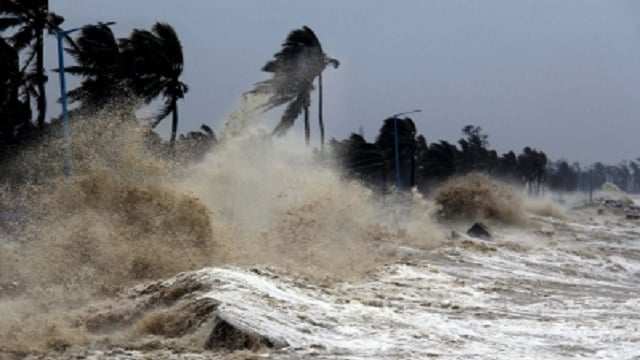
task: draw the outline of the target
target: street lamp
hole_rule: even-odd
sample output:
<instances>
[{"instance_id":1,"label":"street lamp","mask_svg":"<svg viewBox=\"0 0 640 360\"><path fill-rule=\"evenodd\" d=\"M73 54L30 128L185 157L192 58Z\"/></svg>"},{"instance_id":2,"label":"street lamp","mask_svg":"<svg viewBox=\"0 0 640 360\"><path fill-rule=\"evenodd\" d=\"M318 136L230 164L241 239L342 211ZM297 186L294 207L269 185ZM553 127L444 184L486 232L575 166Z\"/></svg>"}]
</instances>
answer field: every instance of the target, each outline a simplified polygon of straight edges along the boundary
<instances>
[{"instance_id":1,"label":"street lamp","mask_svg":"<svg viewBox=\"0 0 640 360\"><path fill-rule=\"evenodd\" d=\"M591 165L589 171L589 203L590 205L593 201L593 165Z\"/></svg>"},{"instance_id":2,"label":"street lamp","mask_svg":"<svg viewBox=\"0 0 640 360\"><path fill-rule=\"evenodd\" d=\"M394 144L396 179L397 192L401 191L401 184L400 163L399 146L398 131L398 127L397 123L399 116L407 115L409 114L421 112L420 108L411 111L399 113L392 115L392 117L394 120Z\"/></svg>"},{"instance_id":3,"label":"street lamp","mask_svg":"<svg viewBox=\"0 0 640 360\"><path fill-rule=\"evenodd\" d=\"M70 137L68 113L67 96L64 68L64 58L63 39L68 35L76 31L82 30L87 28L99 26L109 26L115 24L115 22L109 22L105 23L101 23L88 25L67 30L60 29L57 33L58 59L59 65L59 72L61 96L62 110L64 148L64 156L65 160L64 171L66 176L70 177L72 174Z\"/></svg>"}]
</instances>

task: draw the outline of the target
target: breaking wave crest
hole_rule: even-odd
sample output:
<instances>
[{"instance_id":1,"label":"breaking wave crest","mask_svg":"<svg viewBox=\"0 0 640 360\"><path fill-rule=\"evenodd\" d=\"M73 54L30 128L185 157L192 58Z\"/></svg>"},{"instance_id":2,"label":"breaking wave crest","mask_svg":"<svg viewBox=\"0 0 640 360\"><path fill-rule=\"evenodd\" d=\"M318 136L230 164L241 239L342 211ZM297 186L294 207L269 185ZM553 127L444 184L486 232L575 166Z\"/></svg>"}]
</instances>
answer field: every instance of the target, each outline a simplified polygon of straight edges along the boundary
<instances>
[{"instance_id":1,"label":"breaking wave crest","mask_svg":"<svg viewBox=\"0 0 640 360\"><path fill-rule=\"evenodd\" d=\"M471 173L464 176L453 178L441 185L435 192L434 199L438 207L438 214L446 219L460 220L460 219L476 221L490 221L505 225L526 225L530 214L556 218L566 218L566 211L555 203L550 196L536 197L527 196L513 186L490 177L481 173Z\"/></svg>"},{"instance_id":2,"label":"breaking wave crest","mask_svg":"<svg viewBox=\"0 0 640 360\"><path fill-rule=\"evenodd\" d=\"M438 188L435 195L435 201L440 207L440 212L443 217L454 219L470 219L476 221L493 220L501 223L513 225L526 223L526 214L524 210L524 199L518 192L508 185L490 178L486 175L479 173L472 173L467 175L451 179Z\"/></svg>"},{"instance_id":3,"label":"breaking wave crest","mask_svg":"<svg viewBox=\"0 0 640 360\"><path fill-rule=\"evenodd\" d=\"M149 142L147 131L127 121L127 114L104 112L93 116L75 120L72 127L73 177L62 176L63 163L62 140L53 135L20 156L14 164L14 168L32 167L33 182L11 190L11 199L6 201L22 212L15 230L0 234L0 333L11 335L0 339L0 348L48 350L88 341L83 321L66 319L68 312L109 296L142 281L170 277L178 272L212 266L266 264L293 271L321 281L343 280L361 276L378 265L398 260L397 245L405 243L417 247L431 247L444 239L430 216L431 204L418 196L405 201L406 214L399 222L392 198L380 198L360 184L343 178L327 159L290 137L274 139L263 130L242 124L242 131L228 132L221 143L200 162L185 169L164 161L146 147ZM238 109L237 114L253 113Z\"/></svg>"},{"instance_id":4,"label":"breaking wave crest","mask_svg":"<svg viewBox=\"0 0 640 360\"><path fill-rule=\"evenodd\" d=\"M129 121L131 113L110 111L75 120L72 127L73 177L63 177L63 144L59 136L52 135L16 158L10 170L22 176L0 196L0 211L12 210L16 216L3 222L0 232L0 334L0 351L8 350L14 353L60 350L75 344L102 343L132 344L150 334L179 338L186 330L181 324L189 321L190 311L214 311L214 303L195 303L196 308L170 310L166 296L181 296L190 289L173 289L159 297L149 296L142 308L122 297L131 286L173 276L180 272L211 266L240 266L267 265L321 284L362 278L380 266L410 256L415 249L429 250L445 243L444 232L434 220L437 211L449 218L486 219L509 225L525 224L528 212L560 216L551 203L532 204L512 188L478 173L449 181L435 193L435 203L416 192L403 195L380 195L342 175L331 156L306 147L298 133L276 139L252 122L257 118L256 105L259 100L247 95L226 124L220 143L198 162L186 165L164 160L167 149L159 151L147 130Z\"/></svg>"}]
</instances>

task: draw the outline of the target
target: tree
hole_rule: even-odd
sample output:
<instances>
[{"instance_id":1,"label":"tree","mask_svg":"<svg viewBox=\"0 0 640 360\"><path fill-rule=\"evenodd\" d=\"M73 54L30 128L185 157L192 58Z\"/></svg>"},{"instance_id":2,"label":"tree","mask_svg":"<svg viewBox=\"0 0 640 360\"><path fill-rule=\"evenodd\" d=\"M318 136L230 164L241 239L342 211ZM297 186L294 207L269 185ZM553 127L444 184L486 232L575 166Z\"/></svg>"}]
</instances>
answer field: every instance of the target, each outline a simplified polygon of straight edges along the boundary
<instances>
[{"instance_id":1,"label":"tree","mask_svg":"<svg viewBox=\"0 0 640 360\"><path fill-rule=\"evenodd\" d=\"M122 39L120 44L122 49L123 55L130 72L127 77L131 81L129 85L147 104L161 96L164 100L164 105L157 115L153 117L151 124L154 129L165 117L172 113L172 124L170 142L172 149L175 145L178 123L178 110L177 101L183 98L188 91L188 86L180 80L184 65L182 46L175 30L168 24L159 22L154 25L151 31L135 29L129 38Z\"/></svg>"},{"instance_id":2,"label":"tree","mask_svg":"<svg viewBox=\"0 0 640 360\"><path fill-rule=\"evenodd\" d=\"M0 37L0 66L4 71L0 71L0 156L6 149L7 145L16 144L20 135L31 129L31 117L29 105L19 100L18 92L22 79L21 77L18 54L16 50Z\"/></svg>"},{"instance_id":3,"label":"tree","mask_svg":"<svg viewBox=\"0 0 640 360\"><path fill-rule=\"evenodd\" d=\"M608 166L606 168L608 175L609 181L613 182L617 186L624 191L628 191L629 182L631 178L631 173L626 163L627 162L623 162L617 166L614 165Z\"/></svg>"},{"instance_id":4,"label":"tree","mask_svg":"<svg viewBox=\"0 0 640 360\"><path fill-rule=\"evenodd\" d=\"M405 173L402 179L407 179L405 168L409 166L409 174L408 178L411 187L415 186L416 150L418 144L416 139L417 131L414 122L409 118L400 119L398 118L389 118L384 121L376 140L376 144L385 154L387 159L392 165L394 170L398 165L402 174ZM396 135L395 130L397 129L398 151L399 164L396 164L396 150L395 145ZM402 187L402 184L397 184L398 187Z\"/></svg>"},{"instance_id":5,"label":"tree","mask_svg":"<svg viewBox=\"0 0 640 360\"><path fill-rule=\"evenodd\" d=\"M498 164L497 173L501 176L511 181L516 180L522 180L518 178L518 164L516 155L513 151L509 151L501 156L498 160Z\"/></svg>"},{"instance_id":6,"label":"tree","mask_svg":"<svg viewBox=\"0 0 640 360\"><path fill-rule=\"evenodd\" d=\"M542 189L545 178L545 171L548 159L545 153L541 151L538 151L529 147L525 147L522 154L518 155L518 169L521 178L529 187L529 192L538 195Z\"/></svg>"},{"instance_id":7,"label":"tree","mask_svg":"<svg viewBox=\"0 0 640 360\"><path fill-rule=\"evenodd\" d=\"M467 141L474 146L478 148L487 148L489 145L488 138L487 134L482 133L482 128L478 126L466 125L462 130L463 134L467 137Z\"/></svg>"},{"instance_id":8,"label":"tree","mask_svg":"<svg viewBox=\"0 0 640 360\"><path fill-rule=\"evenodd\" d=\"M300 113L304 112L305 126L305 141L308 146L310 139L310 132L309 119L310 93L314 89L313 82L317 76L319 80L319 122L321 137L321 146L324 146L324 124L322 116L322 85L321 72L330 64L337 68L339 64L338 60L328 57L323 51L320 43L314 32L307 26L290 32L282 46L282 50L274 55L274 59L265 64L261 71L272 73L272 78L257 83L251 92L257 94L271 95L266 103L261 106L264 112L288 103L280 121L272 133L283 136L293 125Z\"/></svg>"},{"instance_id":9,"label":"tree","mask_svg":"<svg viewBox=\"0 0 640 360\"><path fill-rule=\"evenodd\" d=\"M176 148L177 160L184 162L188 162L201 159L217 142L217 138L212 129L208 126L203 124L198 131L191 131L184 135L180 135L176 143Z\"/></svg>"},{"instance_id":10,"label":"tree","mask_svg":"<svg viewBox=\"0 0 640 360\"><path fill-rule=\"evenodd\" d=\"M600 162L597 162L592 165L590 177L591 177L591 185L592 189L597 189L601 187L607 180L607 173L606 166Z\"/></svg>"},{"instance_id":11,"label":"tree","mask_svg":"<svg viewBox=\"0 0 640 360\"><path fill-rule=\"evenodd\" d=\"M387 186L387 175L389 167L389 162L385 155L384 151L375 144L369 143L359 134L352 133L350 137L342 142L332 141L330 145L340 162L347 175L351 176L361 181L365 184L373 187L377 187L383 192Z\"/></svg>"},{"instance_id":12,"label":"tree","mask_svg":"<svg viewBox=\"0 0 640 360\"><path fill-rule=\"evenodd\" d=\"M555 190L568 192L577 190L578 178L578 169L570 166L566 160L560 160L548 166L548 182L550 187Z\"/></svg>"},{"instance_id":13,"label":"tree","mask_svg":"<svg viewBox=\"0 0 640 360\"><path fill-rule=\"evenodd\" d=\"M51 34L55 33L64 19L49 10L48 0L3 0L0 4L0 31L4 31L10 28L19 27L17 31L10 37L11 44L19 51L29 48L27 59L24 65L24 69L29 68L28 73L25 77L25 96L28 100L32 94L36 96L38 113L37 118L38 127L44 128L46 112L46 94L45 85L48 79L44 69L44 31L46 30Z\"/></svg>"},{"instance_id":14,"label":"tree","mask_svg":"<svg viewBox=\"0 0 640 360\"><path fill-rule=\"evenodd\" d=\"M488 151L489 142L488 141L488 135L484 134L480 126L467 125L461 130L466 137L458 141L461 147L461 156L460 163L461 171L464 173L475 171L482 171L487 173L491 173L497 167L498 159L496 151Z\"/></svg>"},{"instance_id":15,"label":"tree","mask_svg":"<svg viewBox=\"0 0 640 360\"><path fill-rule=\"evenodd\" d=\"M459 171L459 162L460 152L455 145L443 140L435 143L431 143L429 147L422 166L424 170L424 176L433 179L440 181L445 180Z\"/></svg>"},{"instance_id":16,"label":"tree","mask_svg":"<svg viewBox=\"0 0 640 360\"><path fill-rule=\"evenodd\" d=\"M83 107L91 110L95 110L103 107L111 100L116 97L125 97L127 91L127 67L117 40L110 28L106 25L84 27L72 47L65 49L74 58L77 64L65 68L65 72L84 77L79 87L68 92L69 99L73 102L81 102Z\"/></svg>"}]
</instances>

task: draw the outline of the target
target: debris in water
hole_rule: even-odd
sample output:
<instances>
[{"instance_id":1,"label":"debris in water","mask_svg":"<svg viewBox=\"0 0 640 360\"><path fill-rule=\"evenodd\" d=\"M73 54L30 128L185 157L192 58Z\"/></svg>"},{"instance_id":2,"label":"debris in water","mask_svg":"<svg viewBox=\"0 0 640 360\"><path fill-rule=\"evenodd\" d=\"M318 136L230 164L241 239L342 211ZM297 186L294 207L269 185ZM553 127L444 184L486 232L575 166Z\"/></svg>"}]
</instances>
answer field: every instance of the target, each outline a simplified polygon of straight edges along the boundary
<instances>
[{"instance_id":1,"label":"debris in water","mask_svg":"<svg viewBox=\"0 0 640 360\"><path fill-rule=\"evenodd\" d=\"M488 240L492 239L492 237L487 226L482 223L478 222L476 222L468 229L467 233L468 235L476 238Z\"/></svg>"},{"instance_id":2,"label":"debris in water","mask_svg":"<svg viewBox=\"0 0 640 360\"><path fill-rule=\"evenodd\" d=\"M233 322L218 314L214 322L213 328L205 344L205 348L211 350L217 350L224 349L232 351L239 350L258 350L262 348L273 348L277 349L287 347L288 343L283 339L274 339L266 335L260 334L249 328Z\"/></svg>"}]
</instances>

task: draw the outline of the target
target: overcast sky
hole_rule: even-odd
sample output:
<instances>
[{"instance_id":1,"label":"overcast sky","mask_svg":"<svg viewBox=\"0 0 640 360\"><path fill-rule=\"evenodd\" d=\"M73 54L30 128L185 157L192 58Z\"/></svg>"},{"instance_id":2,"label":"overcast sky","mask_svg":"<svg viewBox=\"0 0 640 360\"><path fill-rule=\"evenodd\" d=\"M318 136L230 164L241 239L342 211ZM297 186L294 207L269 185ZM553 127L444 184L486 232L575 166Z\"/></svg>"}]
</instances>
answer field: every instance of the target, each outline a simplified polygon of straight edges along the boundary
<instances>
[{"instance_id":1,"label":"overcast sky","mask_svg":"<svg viewBox=\"0 0 640 360\"><path fill-rule=\"evenodd\" d=\"M69 28L102 21L117 21L112 28L118 37L127 36L133 28L150 28L157 20L172 24L181 38L185 60L184 80L191 90L180 104L180 132L195 131L203 122L220 132L227 114L238 104L241 93L268 76L259 70L277 51L290 30L307 24L315 31L326 53L342 61L339 69L327 68L323 76L325 92L325 119L328 137L344 138L362 127L367 138L372 142L384 118L392 114L417 108L424 112L412 116L420 132L431 142L442 139L454 142L461 137L461 128L468 123L480 126L489 134L490 145L501 153L514 149L517 153L526 145L543 150L553 159L565 158L571 161L615 163L640 156L640 1L542 0L520 1L437 1L271 0L267 1L227 0L50 0L51 10L65 17L64 27ZM54 73L49 72L50 116L59 112L54 101L59 95L59 84ZM49 69L57 67L55 37L48 37L46 59ZM318 145L316 97L313 93L312 142ZM264 122L270 127L280 114L274 111ZM170 122L168 117L160 131L166 133ZM294 131L302 132L299 120Z\"/></svg>"}]
</instances>

